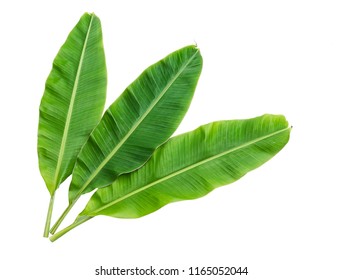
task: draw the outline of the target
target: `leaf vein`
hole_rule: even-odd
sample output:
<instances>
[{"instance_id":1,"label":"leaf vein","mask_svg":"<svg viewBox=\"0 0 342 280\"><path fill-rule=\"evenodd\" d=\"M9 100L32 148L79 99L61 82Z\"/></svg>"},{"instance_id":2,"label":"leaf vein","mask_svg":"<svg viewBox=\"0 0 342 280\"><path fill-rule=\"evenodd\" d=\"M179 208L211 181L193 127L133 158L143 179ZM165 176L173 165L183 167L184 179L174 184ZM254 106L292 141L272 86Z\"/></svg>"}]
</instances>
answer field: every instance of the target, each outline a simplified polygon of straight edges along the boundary
<instances>
[{"instance_id":1,"label":"leaf vein","mask_svg":"<svg viewBox=\"0 0 342 280\"><path fill-rule=\"evenodd\" d=\"M71 98L64 129L63 134L61 145L60 147L58 159L55 172L54 181L54 188L56 189L58 185L58 179L62 163L62 161L65 151L69 130L72 114L74 104L78 87L79 80L82 67L86 48L88 42L89 34L91 29L92 23L94 17L94 13L92 15L87 32L82 51L81 55L80 60L76 74L75 80L71 96Z\"/></svg>"},{"instance_id":2,"label":"leaf vein","mask_svg":"<svg viewBox=\"0 0 342 280\"><path fill-rule=\"evenodd\" d=\"M194 164L188 166L182 169L176 171L151 183L146 185L123 196L99 208L92 212L87 214L93 216L97 213L118 203L132 196L150 188L157 184L170 179L199 166L206 163L221 157L238 150L257 143L273 136L280 134L285 131L290 129L290 127L286 128L258 138L238 146L218 154L207 158Z\"/></svg>"}]
</instances>

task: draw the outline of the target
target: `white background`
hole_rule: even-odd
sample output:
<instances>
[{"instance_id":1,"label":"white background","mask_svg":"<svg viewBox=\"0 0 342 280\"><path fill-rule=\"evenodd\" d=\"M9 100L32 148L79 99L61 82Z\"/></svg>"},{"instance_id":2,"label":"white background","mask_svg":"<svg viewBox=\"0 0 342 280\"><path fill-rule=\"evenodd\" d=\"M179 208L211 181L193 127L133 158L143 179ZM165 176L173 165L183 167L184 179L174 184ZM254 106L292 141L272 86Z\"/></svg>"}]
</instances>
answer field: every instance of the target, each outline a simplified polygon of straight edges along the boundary
<instances>
[{"instance_id":1,"label":"white background","mask_svg":"<svg viewBox=\"0 0 342 280\"><path fill-rule=\"evenodd\" d=\"M249 276L230 276L229 279L342 279L342 233L341 134L342 20L342 6L340 1L218 1L102 0L17 1L0 1L0 46L1 128L0 279L133 279L133 277L100 277L93 274L98 266L127 268L152 266L186 269L191 266L248 266ZM201 199L171 204L141 219L127 220L98 217L80 226L54 243L42 237L49 195L39 174L36 147L39 103L54 56L81 15L86 11L95 12L102 22L109 80L107 106L148 66L175 50L189 44L197 43L204 59L204 67L192 106L176 134L195 128L202 124L221 119L250 118L266 113L284 114L293 126L290 142L274 159L234 184L220 188ZM67 203L67 181L58 192L53 219L59 215ZM85 204L83 199L63 225L70 223ZM157 277L154 279L189 279L185 275L177 277ZM225 277L204 277L192 276L193 279L227 279Z\"/></svg>"}]
</instances>

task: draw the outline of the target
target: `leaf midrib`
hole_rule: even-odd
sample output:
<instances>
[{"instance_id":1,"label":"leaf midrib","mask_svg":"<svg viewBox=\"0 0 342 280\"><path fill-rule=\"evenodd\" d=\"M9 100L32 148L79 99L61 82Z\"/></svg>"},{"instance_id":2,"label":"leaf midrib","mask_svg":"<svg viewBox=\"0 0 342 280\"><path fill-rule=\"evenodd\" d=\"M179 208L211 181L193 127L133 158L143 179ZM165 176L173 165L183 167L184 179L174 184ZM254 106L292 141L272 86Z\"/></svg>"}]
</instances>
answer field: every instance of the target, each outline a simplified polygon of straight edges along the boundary
<instances>
[{"instance_id":1,"label":"leaf midrib","mask_svg":"<svg viewBox=\"0 0 342 280\"><path fill-rule=\"evenodd\" d=\"M69 132L70 125L73 109L77 91L81 72L84 60L85 53L88 41L91 28L94 16L92 13L91 17L85 40L83 46L77 70L74 84L71 96L71 98L64 129L63 134L62 140L58 157L55 174L54 181L54 190L56 190L59 178L58 179L66 147L66 144Z\"/></svg>"},{"instance_id":2,"label":"leaf midrib","mask_svg":"<svg viewBox=\"0 0 342 280\"><path fill-rule=\"evenodd\" d=\"M181 68L176 74L172 80L167 84L159 96L151 104L143 115L139 118L128 132L122 139L115 147L112 151L101 163L98 167L91 175L85 183L77 194L74 200L78 199L82 193L96 176L97 176L100 171L108 162L123 145L126 141L133 133L136 129L143 121L165 94L172 85L188 66L197 54L200 51L197 49L195 53L190 57L187 63L183 66Z\"/></svg>"},{"instance_id":3,"label":"leaf midrib","mask_svg":"<svg viewBox=\"0 0 342 280\"><path fill-rule=\"evenodd\" d=\"M170 179L199 166L206 163L221 157L238 150L257 143L271 137L290 129L288 126L287 128L279 130L267 135L260 137L228 150L213 156L207 158L184 168L176 171L170 174L151 183L144 186L125 195L111 202L104 206L99 208L96 210L85 215L93 216L97 213L118 203L136 194L146 190L152 187L157 184Z\"/></svg>"}]
</instances>

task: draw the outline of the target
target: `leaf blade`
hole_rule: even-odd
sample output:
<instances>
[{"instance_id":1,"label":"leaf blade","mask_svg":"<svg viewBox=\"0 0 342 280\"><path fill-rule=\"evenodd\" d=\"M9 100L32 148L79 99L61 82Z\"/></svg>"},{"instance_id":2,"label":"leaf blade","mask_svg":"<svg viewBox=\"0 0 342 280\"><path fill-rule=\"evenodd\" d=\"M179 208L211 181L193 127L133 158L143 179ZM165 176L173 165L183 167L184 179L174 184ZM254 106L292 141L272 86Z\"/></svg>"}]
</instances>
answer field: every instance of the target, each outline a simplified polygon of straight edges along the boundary
<instances>
[{"instance_id":1,"label":"leaf blade","mask_svg":"<svg viewBox=\"0 0 342 280\"><path fill-rule=\"evenodd\" d=\"M54 60L52 69L47 79L44 94L41 101L38 131L38 149L39 167L51 196L61 183L71 174L77 155L86 139L101 117L105 101L107 78L100 20L93 14L84 14L70 33Z\"/></svg>"},{"instance_id":2,"label":"leaf blade","mask_svg":"<svg viewBox=\"0 0 342 280\"><path fill-rule=\"evenodd\" d=\"M256 168L271 158L285 146L288 140L290 129L284 117L265 115L251 120L226 121L216 122L201 127L193 131L173 138L158 149L144 166L138 170L129 174L122 175L109 187L97 190L91 198L79 217L88 216L104 215L121 218L137 218L153 212L171 202L202 197L217 187L231 183L242 177L248 172ZM234 132L235 138L228 135L229 130ZM225 145L218 140L228 141ZM259 125L265 127L259 130ZM267 132L263 136L261 132Z\"/></svg>"},{"instance_id":3,"label":"leaf blade","mask_svg":"<svg viewBox=\"0 0 342 280\"><path fill-rule=\"evenodd\" d=\"M129 172L141 166L158 146L167 140L178 126L185 114L190 104L202 67L202 59L198 49L193 46L188 46L173 53L148 68L140 75L106 111L101 121L90 136L79 155L75 168L69 191L69 203L76 200L83 193L106 186L113 182L119 174Z\"/></svg>"}]
</instances>

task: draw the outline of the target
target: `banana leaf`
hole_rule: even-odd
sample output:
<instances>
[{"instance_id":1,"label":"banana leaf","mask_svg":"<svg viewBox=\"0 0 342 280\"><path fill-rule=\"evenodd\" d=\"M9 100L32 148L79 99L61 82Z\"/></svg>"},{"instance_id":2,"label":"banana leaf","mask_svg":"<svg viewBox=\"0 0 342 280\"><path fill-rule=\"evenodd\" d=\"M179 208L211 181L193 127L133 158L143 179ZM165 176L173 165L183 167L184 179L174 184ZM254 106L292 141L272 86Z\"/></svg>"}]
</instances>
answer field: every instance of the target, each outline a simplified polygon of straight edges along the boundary
<instances>
[{"instance_id":1,"label":"banana leaf","mask_svg":"<svg viewBox=\"0 0 342 280\"><path fill-rule=\"evenodd\" d=\"M54 60L52 69L46 81L45 90L40 106L38 134L38 146L39 168L51 196L46 227L43 235L47 237L55 192L61 183L72 173L78 153L93 129L98 123L101 117L105 103L107 78L100 19L93 14L84 14L69 35Z\"/></svg>"},{"instance_id":2,"label":"banana leaf","mask_svg":"<svg viewBox=\"0 0 342 280\"><path fill-rule=\"evenodd\" d=\"M109 185L121 174L130 172L138 168L145 163L155 150L171 136L178 126L187 111L193 96L202 67L202 58L197 47L189 46L172 53L160 61L146 69L122 94L107 110L99 124L92 133L78 156L69 190L69 205L60 218L52 228L51 233L53 233L81 195L97 188L101 188Z\"/></svg>"},{"instance_id":3,"label":"banana leaf","mask_svg":"<svg viewBox=\"0 0 342 280\"><path fill-rule=\"evenodd\" d=\"M204 125L193 131L172 138L158 149L143 167L134 172L120 176L111 186L96 191L74 223L50 238L54 241L73 228L98 215L104 215L119 218L138 218L153 212L169 203L184 200L194 199L204 196L216 188L234 182L250 171L265 163L280 151L288 142L291 129L283 116L273 115L262 115L264 116L246 120L220 121Z\"/></svg>"}]
</instances>

